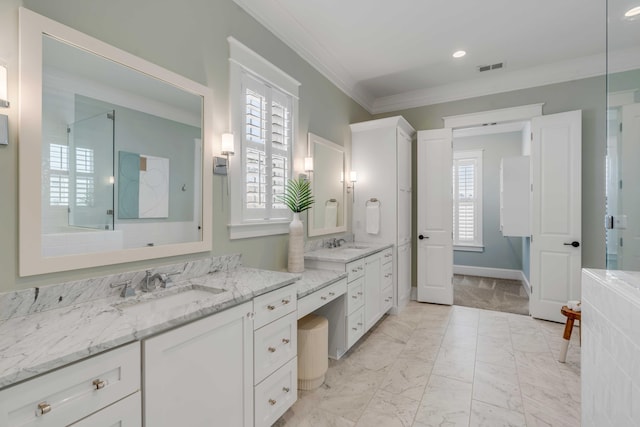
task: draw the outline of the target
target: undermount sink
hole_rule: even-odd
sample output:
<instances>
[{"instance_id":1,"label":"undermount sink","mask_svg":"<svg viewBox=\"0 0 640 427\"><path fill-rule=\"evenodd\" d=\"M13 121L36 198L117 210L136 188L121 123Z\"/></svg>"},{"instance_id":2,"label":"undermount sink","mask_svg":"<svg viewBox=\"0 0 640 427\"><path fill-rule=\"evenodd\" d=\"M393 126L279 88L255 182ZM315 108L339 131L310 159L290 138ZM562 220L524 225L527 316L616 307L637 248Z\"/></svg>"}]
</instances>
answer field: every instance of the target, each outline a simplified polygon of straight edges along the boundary
<instances>
[{"instance_id":1,"label":"undermount sink","mask_svg":"<svg viewBox=\"0 0 640 427\"><path fill-rule=\"evenodd\" d=\"M355 249L360 250L365 249L369 249L369 246L355 245L349 245L342 248L345 249Z\"/></svg>"},{"instance_id":2,"label":"undermount sink","mask_svg":"<svg viewBox=\"0 0 640 427\"><path fill-rule=\"evenodd\" d=\"M136 314L139 312L149 313L160 312L172 309L176 307L183 307L191 305L220 293L226 292L226 290L217 288L197 288L190 287L179 289L174 292L168 292L164 294L156 294L150 293L147 298L119 302L113 306L127 313Z\"/></svg>"}]
</instances>

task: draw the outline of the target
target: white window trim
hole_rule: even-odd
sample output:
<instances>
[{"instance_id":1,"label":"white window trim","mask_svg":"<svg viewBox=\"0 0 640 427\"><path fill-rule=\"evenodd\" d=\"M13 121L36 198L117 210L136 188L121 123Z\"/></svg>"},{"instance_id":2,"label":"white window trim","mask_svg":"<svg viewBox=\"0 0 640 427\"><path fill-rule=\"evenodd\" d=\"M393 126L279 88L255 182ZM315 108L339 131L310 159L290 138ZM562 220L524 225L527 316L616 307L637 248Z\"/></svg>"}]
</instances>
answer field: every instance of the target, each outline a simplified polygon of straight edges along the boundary
<instances>
[{"instance_id":1,"label":"white window trim","mask_svg":"<svg viewBox=\"0 0 640 427\"><path fill-rule=\"evenodd\" d=\"M460 151L454 151L453 156L454 161L460 159L473 158L477 159L477 167L475 171L475 181L476 187L475 192L477 196L475 216L475 223L477 226L475 238L474 242L468 243L458 242L454 232L454 250L480 252L484 251L483 238L483 164L483 150L462 150ZM454 201L457 199L454 194Z\"/></svg>"},{"instance_id":2,"label":"white window trim","mask_svg":"<svg viewBox=\"0 0 640 427\"><path fill-rule=\"evenodd\" d=\"M230 49L230 91L229 95L231 128L236 138L235 155L230 157L228 171L230 199L230 218L228 226L231 240L238 239L283 234L289 233L290 218L283 220L243 220L243 194L242 154L241 139L243 122L242 109L238 107L238 103L242 98L242 73L248 72L271 85L292 96L292 111L291 160L290 166L291 177L295 176L294 152L296 135L298 127L298 96L300 83L234 38L227 37Z\"/></svg>"}]
</instances>

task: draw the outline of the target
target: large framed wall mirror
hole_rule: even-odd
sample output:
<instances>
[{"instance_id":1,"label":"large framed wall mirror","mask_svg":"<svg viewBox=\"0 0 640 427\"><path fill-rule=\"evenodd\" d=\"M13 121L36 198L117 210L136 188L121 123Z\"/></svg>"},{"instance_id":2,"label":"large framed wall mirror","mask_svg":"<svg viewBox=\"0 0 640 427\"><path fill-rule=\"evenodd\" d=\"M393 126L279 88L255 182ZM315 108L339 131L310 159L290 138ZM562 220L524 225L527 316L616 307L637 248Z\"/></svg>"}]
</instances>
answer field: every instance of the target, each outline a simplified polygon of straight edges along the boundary
<instances>
[{"instance_id":1,"label":"large framed wall mirror","mask_svg":"<svg viewBox=\"0 0 640 427\"><path fill-rule=\"evenodd\" d=\"M314 206L309 210L308 225L308 236L314 236L343 232L346 232L346 220L347 216L346 201L346 188L344 175L345 163L345 153L343 147L310 132L308 136L309 152L313 160L313 171L311 175L312 188L315 200Z\"/></svg>"},{"instance_id":2,"label":"large framed wall mirror","mask_svg":"<svg viewBox=\"0 0 640 427\"><path fill-rule=\"evenodd\" d=\"M212 152L211 145L212 98L209 88L21 7L20 12L20 144L19 149L20 275L24 276L177 255L211 250L211 173Z\"/></svg>"}]
</instances>

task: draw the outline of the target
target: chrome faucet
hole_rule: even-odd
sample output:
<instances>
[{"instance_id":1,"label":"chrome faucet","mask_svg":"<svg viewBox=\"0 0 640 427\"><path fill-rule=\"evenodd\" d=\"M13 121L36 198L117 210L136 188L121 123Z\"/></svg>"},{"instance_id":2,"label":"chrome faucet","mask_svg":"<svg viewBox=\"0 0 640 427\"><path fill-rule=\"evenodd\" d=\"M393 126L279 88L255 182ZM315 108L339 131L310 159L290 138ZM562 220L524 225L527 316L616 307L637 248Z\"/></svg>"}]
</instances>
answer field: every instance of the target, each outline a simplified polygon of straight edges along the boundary
<instances>
[{"instance_id":1,"label":"chrome faucet","mask_svg":"<svg viewBox=\"0 0 640 427\"><path fill-rule=\"evenodd\" d=\"M346 240L342 238L341 238L336 241L336 247L338 247L342 246L343 243L346 243Z\"/></svg>"},{"instance_id":2,"label":"chrome faucet","mask_svg":"<svg viewBox=\"0 0 640 427\"><path fill-rule=\"evenodd\" d=\"M165 273L161 273L159 272L152 275L150 270L146 270L145 278L143 280L141 286L141 290L144 292L150 292L156 288L156 280L160 280L160 287L164 288L168 288L172 286L173 282L170 276L175 275L181 272Z\"/></svg>"}]
</instances>

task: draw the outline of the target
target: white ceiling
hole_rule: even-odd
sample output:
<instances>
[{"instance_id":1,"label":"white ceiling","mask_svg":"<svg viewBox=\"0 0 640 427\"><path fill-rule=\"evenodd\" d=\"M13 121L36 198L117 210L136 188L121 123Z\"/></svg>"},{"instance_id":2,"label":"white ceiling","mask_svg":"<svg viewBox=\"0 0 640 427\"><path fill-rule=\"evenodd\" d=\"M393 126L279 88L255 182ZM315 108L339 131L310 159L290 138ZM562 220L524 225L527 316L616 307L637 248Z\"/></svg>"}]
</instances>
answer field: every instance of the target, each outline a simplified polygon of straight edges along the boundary
<instances>
[{"instance_id":1,"label":"white ceiling","mask_svg":"<svg viewBox=\"0 0 640 427\"><path fill-rule=\"evenodd\" d=\"M276 0L233 0L355 100L373 113L383 112L587 77L605 74L606 5L604 0L540 0L526 1L500 0ZM506 68L479 74L477 66L503 62ZM619 42L615 49L629 48L629 39L638 44L638 37L627 37L627 43ZM456 60L450 55L459 48L468 52L464 58ZM640 4L640 0L619 0L618 3Z\"/></svg>"}]
</instances>

